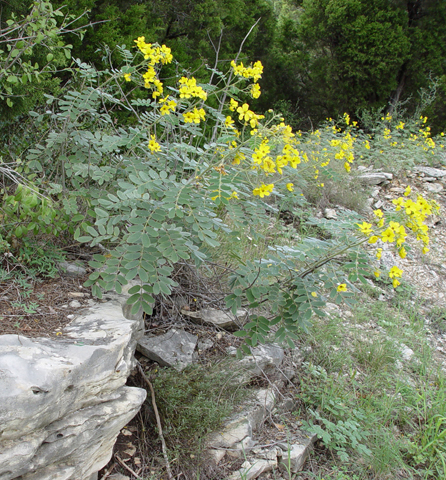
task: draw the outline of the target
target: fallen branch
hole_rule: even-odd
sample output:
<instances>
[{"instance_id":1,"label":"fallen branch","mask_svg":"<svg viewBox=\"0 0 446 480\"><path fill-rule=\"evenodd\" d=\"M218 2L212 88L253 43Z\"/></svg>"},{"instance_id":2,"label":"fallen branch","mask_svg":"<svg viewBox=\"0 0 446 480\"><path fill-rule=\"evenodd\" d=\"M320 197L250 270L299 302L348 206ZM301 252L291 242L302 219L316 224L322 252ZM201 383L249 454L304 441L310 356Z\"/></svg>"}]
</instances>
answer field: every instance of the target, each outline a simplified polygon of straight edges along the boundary
<instances>
[{"instance_id":1,"label":"fallen branch","mask_svg":"<svg viewBox=\"0 0 446 480\"><path fill-rule=\"evenodd\" d=\"M140 364L137 363L138 370L145 381L149 387L151 394L152 404L156 418L159 436L162 444L162 450L164 459L166 464L166 468L169 480L173 480L173 476L171 471L170 464L168 459L166 443L163 435L161 423L157 407L155 397L155 393L152 384L145 374Z\"/></svg>"},{"instance_id":2,"label":"fallen branch","mask_svg":"<svg viewBox=\"0 0 446 480\"><path fill-rule=\"evenodd\" d=\"M126 465L124 461L116 454L115 457L118 462L122 466L126 469L133 475L135 476L135 478L139 480L139 479L143 480L127 465Z\"/></svg>"}]
</instances>

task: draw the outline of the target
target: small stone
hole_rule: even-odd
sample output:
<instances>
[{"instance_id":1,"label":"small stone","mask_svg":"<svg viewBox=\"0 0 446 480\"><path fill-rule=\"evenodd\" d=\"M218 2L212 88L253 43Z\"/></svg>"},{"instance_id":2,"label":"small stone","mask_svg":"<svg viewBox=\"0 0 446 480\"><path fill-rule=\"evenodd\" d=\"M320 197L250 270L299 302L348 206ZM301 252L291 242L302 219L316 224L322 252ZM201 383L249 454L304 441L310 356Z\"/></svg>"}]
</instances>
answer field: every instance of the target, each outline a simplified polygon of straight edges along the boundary
<instances>
[{"instance_id":1,"label":"small stone","mask_svg":"<svg viewBox=\"0 0 446 480\"><path fill-rule=\"evenodd\" d=\"M82 266L78 264L66 262L61 262L57 265L69 276L81 276L86 274L86 269Z\"/></svg>"},{"instance_id":2,"label":"small stone","mask_svg":"<svg viewBox=\"0 0 446 480\"><path fill-rule=\"evenodd\" d=\"M197 347L199 351L204 351L209 349L213 347L214 343L210 340L208 339L205 339L198 341Z\"/></svg>"},{"instance_id":3,"label":"small stone","mask_svg":"<svg viewBox=\"0 0 446 480\"><path fill-rule=\"evenodd\" d=\"M283 445L287 448L284 450L279 462L279 468L284 471L295 473L301 471L305 462L308 457L314 443L317 439L317 434L309 434L308 438L303 440L296 444L290 445ZM282 447L282 444L279 445Z\"/></svg>"},{"instance_id":4,"label":"small stone","mask_svg":"<svg viewBox=\"0 0 446 480\"><path fill-rule=\"evenodd\" d=\"M384 206L384 202L382 200L378 200L374 205L374 208L377 209L378 209Z\"/></svg>"},{"instance_id":5,"label":"small stone","mask_svg":"<svg viewBox=\"0 0 446 480\"><path fill-rule=\"evenodd\" d=\"M437 183L431 183L433 184L425 185L426 190L427 190L433 193L439 193L443 190L443 186L441 184Z\"/></svg>"},{"instance_id":6,"label":"small stone","mask_svg":"<svg viewBox=\"0 0 446 480\"><path fill-rule=\"evenodd\" d=\"M149 337L145 336L137 343L137 350L148 358L157 362L162 366L172 367L180 371L193 362L193 354L198 338L194 335L188 333L181 329L179 330L172 328L165 334L154 337Z\"/></svg>"},{"instance_id":7,"label":"small stone","mask_svg":"<svg viewBox=\"0 0 446 480\"><path fill-rule=\"evenodd\" d=\"M181 311L182 314L190 318L194 323L203 324L208 324L229 330L233 330L241 328L245 324L248 319L247 310L243 309L238 310L235 316L232 313L223 311L218 309L208 308L210 309L205 309L195 312L183 309Z\"/></svg>"},{"instance_id":8,"label":"small stone","mask_svg":"<svg viewBox=\"0 0 446 480\"><path fill-rule=\"evenodd\" d=\"M238 363L243 367L252 372L253 375L270 374L275 372L277 367L281 366L284 356L284 351L280 346L272 344L265 344L251 349L252 354L244 357Z\"/></svg>"},{"instance_id":9,"label":"small stone","mask_svg":"<svg viewBox=\"0 0 446 480\"><path fill-rule=\"evenodd\" d=\"M337 219L337 213L335 209L326 208L325 211L325 218L330 219Z\"/></svg>"},{"instance_id":10,"label":"small stone","mask_svg":"<svg viewBox=\"0 0 446 480\"><path fill-rule=\"evenodd\" d=\"M376 198L379 194L381 190L379 187L377 188L376 188L372 191L371 196L371 197Z\"/></svg>"},{"instance_id":11,"label":"small stone","mask_svg":"<svg viewBox=\"0 0 446 480\"><path fill-rule=\"evenodd\" d=\"M414 351L405 345L401 345L402 347L402 357L404 361L409 361L412 357L414 355Z\"/></svg>"},{"instance_id":12,"label":"small stone","mask_svg":"<svg viewBox=\"0 0 446 480\"><path fill-rule=\"evenodd\" d=\"M81 298L87 295L83 294L85 293L79 292L70 292L69 291L68 296L76 298Z\"/></svg>"},{"instance_id":13,"label":"small stone","mask_svg":"<svg viewBox=\"0 0 446 480\"><path fill-rule=\"evenodd\" d=\"M82 305L79 301L75 300L74 300L69 303L69 307L74 308L78 308L82 306Z\"/></svg>"}]
</instances>

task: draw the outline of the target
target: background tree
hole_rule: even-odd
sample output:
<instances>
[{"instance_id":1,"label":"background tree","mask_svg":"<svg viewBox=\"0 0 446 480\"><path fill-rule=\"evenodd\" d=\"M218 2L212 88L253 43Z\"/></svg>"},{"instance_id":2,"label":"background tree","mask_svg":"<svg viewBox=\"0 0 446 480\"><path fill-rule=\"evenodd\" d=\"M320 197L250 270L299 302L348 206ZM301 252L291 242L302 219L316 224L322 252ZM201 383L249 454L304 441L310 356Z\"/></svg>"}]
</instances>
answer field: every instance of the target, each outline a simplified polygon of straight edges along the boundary
<instances>
[{"instance_id":1,"label":"background tree","mask_svg":"<svg viewBox=\"0 0 446 480\"><path fill-rule=\"evenodd\" d=\"M303 117L309 117L316 123L328 116L336 116L346 112L353 114L363 109L373 109L404 102L409 110L415 110L419 88L428 88L430 78L439 77L445 73L446 43L446 4L438 0L395 1L381 0L303 0L290 3L295 9L279 23L275 33L275 47L276 74L278 70L288 85L282 96L298 106Z\"/></svg>"}]
</instances>

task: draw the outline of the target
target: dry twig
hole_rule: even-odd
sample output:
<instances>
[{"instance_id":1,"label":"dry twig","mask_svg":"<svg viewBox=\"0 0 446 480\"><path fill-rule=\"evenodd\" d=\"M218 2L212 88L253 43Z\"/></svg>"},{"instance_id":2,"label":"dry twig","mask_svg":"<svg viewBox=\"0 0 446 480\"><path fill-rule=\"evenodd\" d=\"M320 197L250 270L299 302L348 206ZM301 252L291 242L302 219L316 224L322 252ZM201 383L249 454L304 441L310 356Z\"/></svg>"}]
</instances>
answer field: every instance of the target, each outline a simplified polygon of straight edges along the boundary
<instances>
[{"instance_id":1,"label":"dry twig","mask_svg":"<svg viewBox=\"0 0 446 480\"><path fill-rule=\"evenodd\" d=\"M172 480L173 478L167 453L167 449L164 437L163 435L161 423L156 403L155 394L152 384L145 374L140 364L138 362L137 366L140 373L142 377L149 387L151 394L152 403L154 411L156 418L159 436L162 444L162 450L164 459L166 464L166 468L169 480Z\"/></svg>"},{"instance_id":2,"label":"dry twig","mask_svg":"<svg viewBox=\"0 0 446 480\"><path fill-rule=\"evenodd\" d=\"M116 459L120 464L122 466L126 469L133 475L134 475L137 480L141 479L129 466L125 464L125 463L116 453L115 457Z\"/></svg>"}]
</instances>

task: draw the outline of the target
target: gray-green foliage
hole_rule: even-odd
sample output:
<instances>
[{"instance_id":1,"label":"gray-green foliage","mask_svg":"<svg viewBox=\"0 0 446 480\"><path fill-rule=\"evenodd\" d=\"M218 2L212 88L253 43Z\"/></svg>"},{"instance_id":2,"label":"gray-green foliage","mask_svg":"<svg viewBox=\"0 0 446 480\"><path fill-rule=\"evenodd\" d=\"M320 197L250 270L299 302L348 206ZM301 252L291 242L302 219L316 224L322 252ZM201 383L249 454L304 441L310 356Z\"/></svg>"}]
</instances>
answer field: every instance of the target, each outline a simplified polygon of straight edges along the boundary
<instances>
[{"instance_id":1,"label":"gray-green foliage","mask_svg":"<svg viewBox=\"0 0 446 480\"><path fill-rule=\"evenodd\" d=\"M50 1L38 0L32 4L28 13L22 16L11 13L11 18L6 20L5 27L0 32L0 100L5 101L5 108L0 108L3 118L12 118L32 107L37 100L43 96L43 86L48 90L55 88L59 82L50 75L62 66L66 65L71 56L71 45L64 43L62 35L68 30L74 31L69 25L73 18L66 14L60 9L54 9Z\"/></svg>"},{"instance_id":2,"label":"gray-green foliage","mask_svg":"<svg viewBox=\"0 0 446 480\"><path fill-rule=\"evenodd\" d=\"M226 203L234 188L230 181L210 167L218 144L209 144L202 141L203 133L196 125L178 125L175 120L144 112L153 102L136 100L131 104L126 97L122 102L116 78L104 82L97 71L79 62L80 89L68 91L60 100L49 96L47 104L53 106L53 110L35 115L36 124L51 125L46 140L28 151L27 160L34 170L47 172L49 193L59 196L66 213L72 215L72 221L85 220L75 233L76 240L94 245L101 243L111 248L109 255L96 255L91 265L96 268L105 266L104 271L92 273L89 282L95 295L101 296L101 289L121 291L121 286L138 276L142 286L132 288L129 303L133 303L135 311L141 306L149 313L156 294L169 295L175 283L170 277L174 263L191 259L200 264L205 258L203 246L217 247L216 230L226 228L218 213L218 205ZM148 129L155 123L163 129L171 148L168 155L152 153L147 149ZM130 127L115 127L113 117L107 110L118 107L136 115L138 123ZM232 217L240 222L246 213L244 206L230 206ZM199 171L208 172L205 186L197 181ZM179 129L183 138L169 141ZM214 111L215 118L224 119L218 111ZM192 138L197 138L202 144L193 144ZM216 191L220 198L211 200ZM256 212L256 206L252 203L251 210Z\"/></svg>"},{"instance_id":3,"label":"gray-green foliage","mask_svg":"<svg viewBox=\"0 0 446 480\"><path fill-rule=\"evenodd\" d=\"M293 340L297 340L297 333L302 330L307 331L313 315L324 316L323 308L328 301L338 304L343 302L351 306L354 302L354 292L338 291L338 287L347 275L349 282L367 283L365 278L368 274L368 256L358 248L364 242L353 235L352 226L354 219L359 218L354 212L348 212L343 220L333 221L314 219L307 222L316 224L334 238L322 239L309 237L291 246L282 246L270 247L270 255L256 262L248 262L239 268L231 278L230 285L233 291L226 299L226 303L234 312L243 304L251 309L256 309L267 302L270 309L269 316L253 315L242 331L235 333L245 339L246 344L253 347L271 337L280 343L287 341L290 348L294 347ZM342 258L342 267L337 261Z\"/></svg>"}]
</instances>

